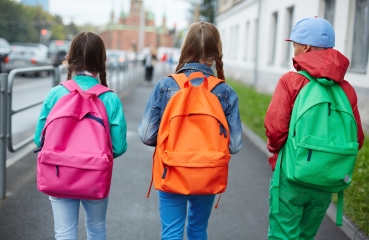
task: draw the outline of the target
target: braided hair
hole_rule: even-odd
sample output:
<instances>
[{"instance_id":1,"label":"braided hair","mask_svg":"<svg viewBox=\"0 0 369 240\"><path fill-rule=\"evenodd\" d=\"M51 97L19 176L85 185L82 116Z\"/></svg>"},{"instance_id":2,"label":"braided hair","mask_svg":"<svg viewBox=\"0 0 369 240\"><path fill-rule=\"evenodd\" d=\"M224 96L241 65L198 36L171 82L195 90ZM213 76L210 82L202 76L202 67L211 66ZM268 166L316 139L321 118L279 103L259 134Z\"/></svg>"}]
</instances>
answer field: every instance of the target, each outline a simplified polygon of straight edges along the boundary
<instances>
[{"instance_id":1,"label":"braided hair","mask_svg":"<svg viewBox=\"0 0 369 240\"><path fill-rule=\"evenodd\" d=\"M104 42L96 33L81 31L73 38L69 52L66 57L68 64L68 71L67 80L71 79L73 74L79 71L85 70L92 73L98 73L100 80L101 84L107 87L106 72L105 61L106 63L106 52Z\"/></svg>"},{"instance_id":2,"label":"braided hair","mask_svg":"<svg viewBox=\"0 0 369 240\"><path fill-rule=\"evenodd\" d=\"M177 73L186 63L193 62L203 62L208 65L212 65L215 60L216 65L217 75L219 79L225 79L223 67L222 55L222 45L219 32L216 27L212 24L208 22L198 22L191 24L181 49L181 55L176 70Z\"/></svg>"}]
</instances>

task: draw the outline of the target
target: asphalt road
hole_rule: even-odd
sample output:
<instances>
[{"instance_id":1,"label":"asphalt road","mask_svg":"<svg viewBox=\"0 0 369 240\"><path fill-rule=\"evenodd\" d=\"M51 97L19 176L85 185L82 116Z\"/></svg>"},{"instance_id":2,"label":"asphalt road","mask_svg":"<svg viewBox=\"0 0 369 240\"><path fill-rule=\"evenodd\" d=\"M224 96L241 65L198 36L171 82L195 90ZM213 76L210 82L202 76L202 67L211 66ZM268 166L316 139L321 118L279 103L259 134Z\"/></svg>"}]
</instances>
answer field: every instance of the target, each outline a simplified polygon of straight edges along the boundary
<instances>
[{"instance_id":1,"label":"asphalt road","mask_svg":"<svg viewBox=\"0 0 369 240\"><path fill-rule=\"evenodd\" d=\"M150 183L153 148L142 145L137 132L137 126L142 116L147 99L152 89L152 85L148 86L141 81L133 88L129 89L122 97L122 101L128 125L128 151L122 156L115 160L114 171L107 216L107 238L115 240L125 239L132 240L160 239L160 222L158 210L158 198L156 189L152 189L150 198L145 198ZM272 173L267 163L267 157L244 135L242 150L231 158L229 170L229 183L227 192L223 194L219 204L219 208L213 210L210 220L208 230L210 240L260 240L267 239L268 223L268 214L269 180ZM36 186L36 154L30 153L23 159L7 169L7 198L0 201L0 240L6 240L53 239L53 219L50 203L47 196L37 191ZM326 216L315 240L341 240L348 239L345 234ZM86 239L83 211L80 211L79 234L80 239ZM159 79L164 73L156 73L154 79Z\"/></svg>"}]
</instances>

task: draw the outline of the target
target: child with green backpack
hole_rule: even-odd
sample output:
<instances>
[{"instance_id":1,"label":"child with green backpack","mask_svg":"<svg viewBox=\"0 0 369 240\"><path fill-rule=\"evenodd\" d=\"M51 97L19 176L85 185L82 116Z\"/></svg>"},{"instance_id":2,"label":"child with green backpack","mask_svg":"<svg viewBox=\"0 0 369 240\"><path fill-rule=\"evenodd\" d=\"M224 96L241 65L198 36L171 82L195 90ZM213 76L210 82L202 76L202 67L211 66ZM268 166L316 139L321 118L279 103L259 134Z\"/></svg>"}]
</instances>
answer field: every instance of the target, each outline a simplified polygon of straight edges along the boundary
<instances>
[{"instance_id":1,"label":"child with green backpack","mask_svg":"<svg viewBox=\"0 0 369 240\"><path fill-rule=\"evenodd\" d=\"M332 198L332 193L338 193L337 214L336 225L341 225L343 198L343 190L349 186L358 151L362 146L364 137L357 105L357 98L354 88L343 78L349 65L349 60L338 51L333 49L335 42L334 30L331 24L324 19L316 17L302 19L294 27L288 40L292 42L294 47L294 53L293 64L297 72L288 72L281 77L277 85L265 117L266 135L268 139L267 148L274 155L268 159L274 173L270 185L270 206L268 239L313 239L317 232Z\"/></svg>"}]
</instances>

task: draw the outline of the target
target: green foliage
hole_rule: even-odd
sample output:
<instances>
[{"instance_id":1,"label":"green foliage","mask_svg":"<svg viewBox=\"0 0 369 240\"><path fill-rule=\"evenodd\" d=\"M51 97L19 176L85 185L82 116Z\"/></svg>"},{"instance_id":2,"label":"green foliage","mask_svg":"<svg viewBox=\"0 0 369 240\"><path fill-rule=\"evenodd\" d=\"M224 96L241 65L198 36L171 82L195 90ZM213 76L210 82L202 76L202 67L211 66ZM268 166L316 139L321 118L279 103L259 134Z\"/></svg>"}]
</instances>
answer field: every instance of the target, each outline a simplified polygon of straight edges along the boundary
<instances>
[{"instance_id":1,"label":"green foliage","mask_svg":"<svg viewBox=\"0 0 369 240\"><path fill-rule=\"evenodd\" d=\"M353 176L352 182L349 188L344 191L344 209L345 215L351 219L364 231L369 235L369 139L366 138L363 146L359 153ZM259 93L253 88L239 82L228 80L227 81L234 89L237 93L239 98L239 108L242 122L243 122L260 137L266 141L265 130L263 123L264 123L265 114L271 99L270 95Z\"/></svg>"},{"instance_id":2,"label":"green foliage","mask_svg":"<svg viewBox=\"0 0 369 240\"><path fill-rule=\"evenodd\" d=\"M369 139L366 138L363 146L359 153L355 167L352 183L348 189L344 191L344 202L345 206L344 209L346 214L361 228L369 235Z\"/></svg>"},{"instance_id":3,"label":"green foliage","mask_svg":"<svg viewBox=\"0 0 369 240\"><path fill-rule=\"evenodd\" d=\"M215 15L214 13L217 0L203 0L202 4L198 5L200 6L200 14L199 19L200 21L204 21L212 23L214 22ZM189 15L194 17L196 5L194 3L192 7L192 8L189 9Z\"/></svg>"},{"instance_id":4,"label":"green foliage","mask_svg":"<svg viewBox=\"0 0 369 240\"><path fill-rule=\"evenodd\" d=\"M212 23L214 22L214 12L215 8L216 0L203 0L203 2L200 6L200 12L201 20Z\"/></svg>"},{"instance_id":5,"label":"green foliage","mask_svg":"<svg viewBox=\"0 0 369 240\"><path fill-rule=\"evenodd\" d=\"M52 34L49 39L60 39L62 40L67 38L68 34L74 36L78 31L77 26L72 23L67 26L64 26L61 16L55 16L43 11L42 7L38 6L38 7L25 6L12 0L0 0L0 7L1 11L0 18L0 36L6 39L10 42L39 42L41 29L51 30Z\"/></svg>"},{"instance_id":6,"label":"green foliage","mask_svg":"<svg viewBox=\"0 0 369 240\"><path fill-rule=\"evenodd\" d=\"M239 101L239 107L241 119L249 128L266 141L264 122L265 114L271 100L271 96L270 95L258 93L255 89L239 82L233 81L227 79L227 83L231 85L238 95Z\"/></svg>"}]
</instances>

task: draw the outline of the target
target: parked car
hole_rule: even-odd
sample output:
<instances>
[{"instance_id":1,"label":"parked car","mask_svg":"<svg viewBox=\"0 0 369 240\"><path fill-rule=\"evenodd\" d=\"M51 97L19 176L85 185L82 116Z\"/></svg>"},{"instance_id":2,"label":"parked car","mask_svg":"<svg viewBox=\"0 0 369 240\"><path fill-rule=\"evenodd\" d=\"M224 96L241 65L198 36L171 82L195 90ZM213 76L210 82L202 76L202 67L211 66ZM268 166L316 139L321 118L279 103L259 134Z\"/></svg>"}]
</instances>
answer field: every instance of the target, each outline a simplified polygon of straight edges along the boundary
<instances>
[{"instance_id":1,"label":"parked car","mask_svg":"<svg viewBox=\"0 0 369 240\"><path fill-rule=\"evenodd\" d=\"M39 43L29 43L17 42L13 42L12 41L11 46L17 47L17 46L34 47L36 47L43 51L47 54L49 52L49 48L43 44Z\"/></svg>"},{"instance_id":2,"label":"parked car","mask_svg":"<svg viewBox=\"0 0 369 240\"><path fill-rule=\"evenodd\" d=\"M107 50L106 51L107 58L106 65L107 69L114 69L125 70L126 68L126 66L127 56L125 52L120 50L113 50L109 49Z\"/></svg>"},{"instance_id":3,"label":"parked car","mask_svg":"<svg viewBox=\"0 0 369 240\"><path fill-rule=\"evenodd\" d=\"M8 57L8 61L5 65L5 69L7 73L14 69L30 67L51 65L51 60L47 57L47 53L43 51L36 47L16 46L12 46L11 52L10 53Z\"/></svg>"},{"instance_id":4,"label":"parked car","mask_svg":"<svg viewBox=\"0 0 369 240\"><path fill-rule=\"evenodd\" d=\"M8 60L8 56L10 52L10 45L6 39L2 38L0 38L0 73L6 72L5 71L5 64Z\"/></svg>"},{"instance_id":5,"label":"parked car","mask_svg":"<svg viewBox=\"0 0 369 240\"><path fill-rule=\"evenodd\" d=\"M69 51L70 46L71 42L70 40L51 40L49 44L49 51L48 56L51 60L52 61L52 65L57 66L66 63L66 56Z\"/></svg>"}]
</instances>

